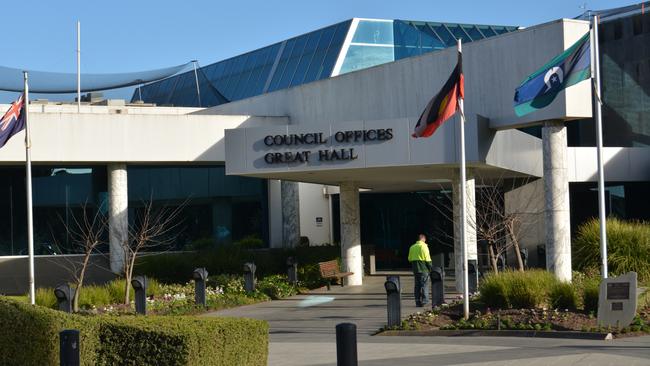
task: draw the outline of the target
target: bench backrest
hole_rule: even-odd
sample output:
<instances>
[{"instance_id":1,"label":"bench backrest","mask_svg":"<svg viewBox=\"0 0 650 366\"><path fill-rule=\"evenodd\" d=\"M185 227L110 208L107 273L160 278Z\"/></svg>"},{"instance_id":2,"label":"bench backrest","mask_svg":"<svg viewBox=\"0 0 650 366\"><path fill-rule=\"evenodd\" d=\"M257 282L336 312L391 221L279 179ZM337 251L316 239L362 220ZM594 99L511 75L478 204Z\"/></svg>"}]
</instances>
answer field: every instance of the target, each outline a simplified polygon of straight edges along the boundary
<instances>
[{"instance_id":1,"label":"bench backrest","mask_svg":"<svg viewBox=\"0 0 650 366\"><path fill-rule=\"evenodd\" d=\"M336 274L340 273L337 260L333 260L325 262L320 262L319 265L321 276L324 277L332 276Z\"/></svg>"}]
</instances>

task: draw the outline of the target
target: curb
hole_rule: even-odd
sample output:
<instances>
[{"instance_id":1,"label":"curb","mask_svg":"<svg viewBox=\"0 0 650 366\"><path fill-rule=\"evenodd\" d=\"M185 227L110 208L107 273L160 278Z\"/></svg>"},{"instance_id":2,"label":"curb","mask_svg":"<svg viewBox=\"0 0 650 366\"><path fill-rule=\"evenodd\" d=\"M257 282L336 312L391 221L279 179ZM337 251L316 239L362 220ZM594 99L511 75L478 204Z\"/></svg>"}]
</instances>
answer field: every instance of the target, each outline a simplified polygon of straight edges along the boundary
<instances>
[{"instance_id":1,"label":"curb","mask_svg":"<svg viewBox=\"0 0 650 366\"><path fill-rule=\"evenodd\" d=\"M610 333L587 332L565 331L545 331L523 330L419 330L409 331L389 330L376 334L380 336L442 336L447 337L470 336L510 337L528 337L545 338L568 339L603 340L612 340L614 336Z\"/></svg>"}]
</instances>

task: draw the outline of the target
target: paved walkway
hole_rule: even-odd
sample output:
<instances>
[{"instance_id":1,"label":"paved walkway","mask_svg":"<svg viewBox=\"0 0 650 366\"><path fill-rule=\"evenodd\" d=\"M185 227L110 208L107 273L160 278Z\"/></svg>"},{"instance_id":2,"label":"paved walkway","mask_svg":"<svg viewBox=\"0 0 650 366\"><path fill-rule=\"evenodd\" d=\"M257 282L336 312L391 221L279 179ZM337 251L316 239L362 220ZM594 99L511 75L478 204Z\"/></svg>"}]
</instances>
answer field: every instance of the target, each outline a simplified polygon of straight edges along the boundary
<instances>
[{"instance_id":1,"label":"paved walkway","mask_svg":"<svg viewBox=\"0 0 650 366\"><path fill-rule=\"evenodd\" d=\"M383 287L384 277L364 277L364 287L333 287L329 292L325 289L315 290L309 294L296 296L286 299L220 311L209 315L247 317L266 320L270 325L269 365L285 366L298 365L324 366L336 365L335 325L342 322L352 322L358 326L358 348L360 365L520 365L528 366L539 365L650 365L650 337L639 337L608 341L565 340L534 338L482 337L398 337L372 336L386 321L386 296ZM403 297L402 308L403 317L416 311L412 295L413 277L402 276Z\"/></svg>"}]
</instances>

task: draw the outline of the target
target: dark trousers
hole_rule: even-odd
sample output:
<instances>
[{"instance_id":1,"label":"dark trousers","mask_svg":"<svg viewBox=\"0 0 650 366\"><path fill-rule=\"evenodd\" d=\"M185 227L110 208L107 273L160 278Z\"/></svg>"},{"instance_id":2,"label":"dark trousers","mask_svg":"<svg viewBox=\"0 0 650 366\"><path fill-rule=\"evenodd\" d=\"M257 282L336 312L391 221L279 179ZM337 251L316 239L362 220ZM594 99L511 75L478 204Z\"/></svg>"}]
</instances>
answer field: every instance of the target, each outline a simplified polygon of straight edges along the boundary
<instances>
[{"instance_id":1,"label":"dark trousers","mask_svg":"<svg viewBox=\"0 0 650 366\"><path fill-rule=\"evenodd\" d=\"M428 286L429 278L429 273L414 273L415 283L414 294L416 306L421 306L425 305L429 303L429 290Z\"/></svg>"}]
</instances>

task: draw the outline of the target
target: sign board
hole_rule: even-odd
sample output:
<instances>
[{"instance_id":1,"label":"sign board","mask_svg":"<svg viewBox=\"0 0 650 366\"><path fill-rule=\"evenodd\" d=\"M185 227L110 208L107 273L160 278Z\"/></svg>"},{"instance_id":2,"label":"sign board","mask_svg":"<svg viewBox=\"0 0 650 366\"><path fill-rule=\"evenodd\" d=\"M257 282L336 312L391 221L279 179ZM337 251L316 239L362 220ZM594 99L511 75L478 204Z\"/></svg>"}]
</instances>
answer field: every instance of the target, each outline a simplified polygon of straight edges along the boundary
<instances>
[{"instance_id":1,"label":"sign board","mask_svg":"<svg viewBox=\"0 0 650 366\"><path fill-rule=\"evenodd\" d=\"M609 327L622 328L627 326L633 321L637 308L637 276L636 272L630 272L624 275L603 279L600 285L599 294L598 317L598 324L605 327Z\"/></svg>"}]
</instances>

